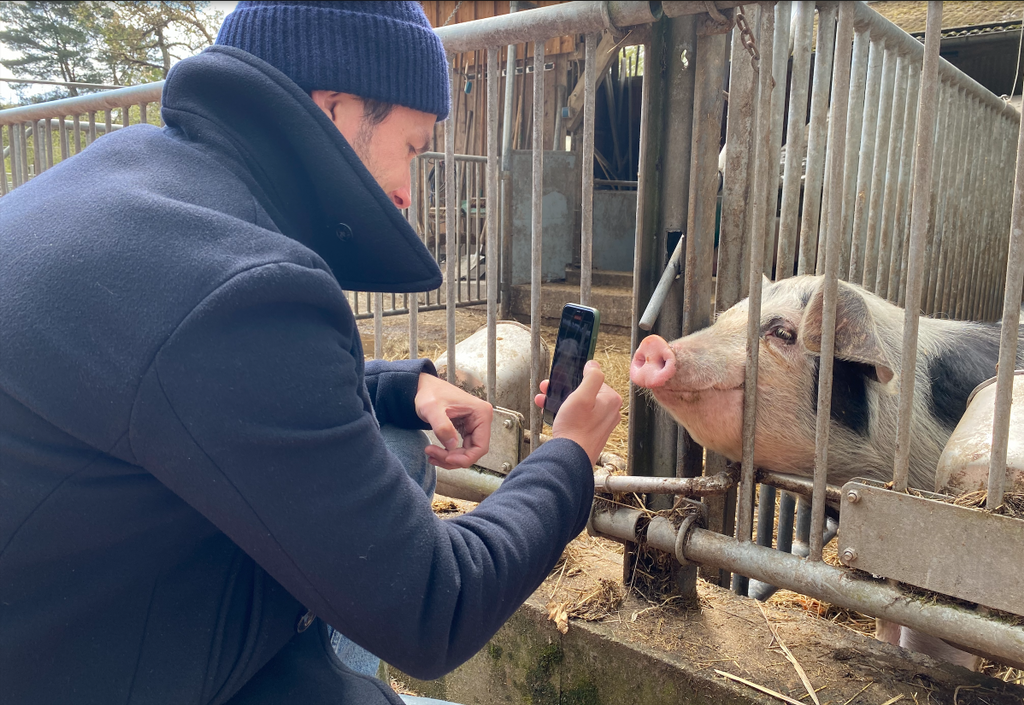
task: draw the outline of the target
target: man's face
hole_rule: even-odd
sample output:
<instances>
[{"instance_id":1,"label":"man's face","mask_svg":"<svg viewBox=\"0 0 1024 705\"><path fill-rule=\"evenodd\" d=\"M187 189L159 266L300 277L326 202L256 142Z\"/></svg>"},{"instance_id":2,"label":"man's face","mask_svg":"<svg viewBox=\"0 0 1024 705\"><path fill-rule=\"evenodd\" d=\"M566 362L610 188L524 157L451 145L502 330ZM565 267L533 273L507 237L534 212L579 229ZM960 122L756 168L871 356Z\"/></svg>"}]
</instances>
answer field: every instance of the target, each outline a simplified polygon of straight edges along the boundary
<instances>
[{"instance_id":1,"label":"man's face","mask_svg":"<svg viewBox=\"0 0 1024 705\"><path fill-rule=\"evenodd\" d=\"M365 116L363 99L350 94L316 90L310 96L336 126L357 154L367 169L398 208L407 209L411 202L410 163L416 155L426 150L432 137L437 116L398 105L394 106L389 115L379 124L373 125Z\"/></svg>"}]
</instances>

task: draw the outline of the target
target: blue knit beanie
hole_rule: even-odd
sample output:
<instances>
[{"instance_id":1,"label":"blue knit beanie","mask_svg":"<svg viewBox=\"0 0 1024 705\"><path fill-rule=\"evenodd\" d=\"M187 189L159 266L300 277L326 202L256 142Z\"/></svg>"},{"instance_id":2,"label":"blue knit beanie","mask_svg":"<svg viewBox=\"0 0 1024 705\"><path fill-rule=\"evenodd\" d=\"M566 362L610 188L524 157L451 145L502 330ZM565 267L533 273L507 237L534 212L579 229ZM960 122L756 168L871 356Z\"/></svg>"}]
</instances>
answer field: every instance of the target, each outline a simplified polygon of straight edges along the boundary
<instances>
[{"instance_id":1,"label":"blue knit beanie","mask_svg":"<svg viewBox=\"0 0 1024 705\"><path fill-rule=\"evenodd\" d=\"M348 93L437 115L440 122L448 115L450 103L448 64L440 38L433 30L420 4L413 1L359 1L337 2L309 0L259 0L240 2L225 19L218 33L216 44L234 46L256 56L281 71L305 91L324 90Z\"/></svg>"}]
</instances>

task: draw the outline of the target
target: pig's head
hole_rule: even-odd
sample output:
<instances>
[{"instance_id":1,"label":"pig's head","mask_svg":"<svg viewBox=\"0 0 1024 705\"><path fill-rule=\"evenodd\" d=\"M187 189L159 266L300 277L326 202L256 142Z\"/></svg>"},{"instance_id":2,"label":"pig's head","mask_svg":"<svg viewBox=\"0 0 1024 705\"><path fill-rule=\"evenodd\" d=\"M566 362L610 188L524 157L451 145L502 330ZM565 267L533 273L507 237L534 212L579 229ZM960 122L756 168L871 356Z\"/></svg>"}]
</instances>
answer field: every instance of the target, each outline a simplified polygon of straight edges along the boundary
<instances>
[{"instance_id":1,"label":"pig's head","mask_svg":"<svg viewBox=\"0 0 1024 705\"><path fill-rule=\"evenodd\" d=\"M782 472L808 473L813 467L822 308L821 277L801 276L774 283L763 279L761 319L759 326L759 367L755 461L758 466ZM748 300L744 300L721 314L712 326L669 343L655 334L642 340L631 365L631 381L647 390L700 444L733 460L741 459ZM890 305L856 287L841 283L837 309L836 352L837 366L844 367L836 376L834 397L852 395L853 408L844 403L833 404L833 419L857 432L867 433L868 399L864 389L868 382L885 386L894 378L893 352L885 340L900 341L899 336L880 334L879 320L889 321L893 317L873 315L872 307ZM861 377L855 384L849 376Z\"/></svg>"}]
</instances>

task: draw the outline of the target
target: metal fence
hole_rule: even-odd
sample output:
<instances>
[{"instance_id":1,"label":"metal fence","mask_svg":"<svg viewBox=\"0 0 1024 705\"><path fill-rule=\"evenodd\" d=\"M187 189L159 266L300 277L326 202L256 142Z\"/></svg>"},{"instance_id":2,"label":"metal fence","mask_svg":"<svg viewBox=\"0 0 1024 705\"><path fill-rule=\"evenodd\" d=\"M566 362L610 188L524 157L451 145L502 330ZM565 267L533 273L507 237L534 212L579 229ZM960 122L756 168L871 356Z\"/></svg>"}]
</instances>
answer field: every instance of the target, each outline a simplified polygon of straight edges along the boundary
<instances>
[{"instance_id":1,"label":"metal fence","mask_svg":"<svg viewBox=\"0 0 1024 705\"><path fill-rule=\"evenodd\" d=\"M487 75L499 76L499 47L534 42L535 75L543 75L543 40L565 34L586 34L580 299L585 305L591 298L595 51L600 32L649 25L644 41L645 65L643 84L634 281L633 350L653 320L665 338L698 330L750 292L742 473L733 483L721 458L693 446L669 419L631 391L630 470L636 477L601 477L599 490L671 493L704 501L704 518L679 522L597 502L590 525L594 533L673 554L684 565L697 564L789 589L946 638L1019 666L1024 652L1024 628L975 612L919 599L899 584L869 580L823 562L827 502L837 502L839 490L826 482L837 280L851 280L906 308L904 365L913 364L919 312L1003 321L989 502L999 503L1007 445L1011 388L1024 268L1024 178L1018 114L938 56L940 4L932 3L924 47L861 3L766 3L748 18L755 31L726 36L735 2L572 2L438 29L448 53L487 49ZM417 312L442 304L447 313L448 380L456 375L455 307L477 299L483 281L487 311L487 399L495 401L498 276L467 279L475 262L494 267L509 239L496 236L509 219L510 165L506 141L499 170L499 85L487 81L487 157L455 159L452 120L446 123L445 154L428 156L414 167L414 197L408 215L444 267L445 285L435 298L391 300L391 310L409 309L410 355L416 355ZM816 459L812 480L754 472L753 452L762 271L778 280L799 272L825 275ZM806 559L753 542L755 480L811 500L802 518L809 545ZM540 322L543 169L544 81L534 82L531 297L532 389L542 380ZM92 95L70 109L35 106L0 112L0 125L10 134L12 188L45 167L28 149L29 129L50 132L34 121L113 107ZM726 74L729 100L716 279L712 277L719 156ZM904 375L897 446L907 449L914 375ZM372 307L378 344L386 296L375 293ZM907 461L902 455L894 460L894 486L906 487ZM540 444L541 412L531 410L530 448ZM684 233L674 254L666 248L666 233ZM659 279L667 280L662 301L655 296ZM745 593L745 578L733 583Z\"/></svg>"}]
</instances>

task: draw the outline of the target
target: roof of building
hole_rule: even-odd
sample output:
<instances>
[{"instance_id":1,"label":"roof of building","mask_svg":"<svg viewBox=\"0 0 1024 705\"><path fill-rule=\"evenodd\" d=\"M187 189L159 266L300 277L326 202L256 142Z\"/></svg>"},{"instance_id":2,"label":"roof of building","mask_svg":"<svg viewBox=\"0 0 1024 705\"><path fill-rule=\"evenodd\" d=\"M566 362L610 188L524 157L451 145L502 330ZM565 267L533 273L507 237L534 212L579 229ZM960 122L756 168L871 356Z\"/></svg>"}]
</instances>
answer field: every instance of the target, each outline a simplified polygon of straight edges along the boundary
<instances>
[{"instance_id":1,"label":"roof of building","mask_svg":"<svg viewBox=\"0 0 1024 705\"><path fill-rule=\"evenodd\" d=\"M1019 31L1024 14L1024 0L951 0L943 3L942 23L943 37L951 37L994 32ZM901 0L867 2L866 4L911 35L925 32L928 3L923 1Z\"/></svg>"}]
</instances>

